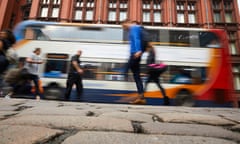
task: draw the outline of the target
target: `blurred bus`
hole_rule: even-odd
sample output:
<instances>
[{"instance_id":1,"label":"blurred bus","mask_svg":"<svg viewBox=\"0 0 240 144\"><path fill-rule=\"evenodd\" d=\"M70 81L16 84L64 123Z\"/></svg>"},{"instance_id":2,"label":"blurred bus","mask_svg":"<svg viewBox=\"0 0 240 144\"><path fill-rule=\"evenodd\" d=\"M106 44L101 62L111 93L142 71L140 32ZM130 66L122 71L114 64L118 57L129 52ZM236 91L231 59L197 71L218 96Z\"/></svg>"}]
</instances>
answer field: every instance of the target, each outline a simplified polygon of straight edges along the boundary
<instances>
[{"instance_id":1,"label":"blurred bus","mask_svg":"<svg viewBox=\"0 0 240 144\"><path fill-rule=\"evenodd\" d=\"M64 23L35 21L29 20L21 23L16 26L14 32L18 42L15 46L19 57L26 57L32 52L34 48L39 47L42 49L42 58L46 59L39 72L44 86L46 87L45 96L48 97L52 87L56 85L64 90L66 86L66 79L69 67L69 62L72 55L80 48L83 52L81 57L82 65L84 69L83 79L84 93L82 97L82 101L95 102L120 102L127 97L137 96L135 84L130 71L127 78L123 75L124 68L129 56L128 32L123 30L120 25L94 24ZM171 100L171 105L198 106L232 106L237 101L233 94L233 90L231 68L229 61L228 46L228 42L226 34L223 30L211 29L178 28L160 27L150 27L146 27L149 32L157 54L156 58L158 62L162 62L168 65L168 70L160 77L162 84ZM155 84L153 83L149 84L145 96L147 99L147 104L154 105L160 105L163 103L161 93ZM148 53L143 54L141 65L141 73L143 81L146 79L145 70L145 61ZM52 94L57 97L63 97L64 92Z\"/></svg>"}]
</instances>

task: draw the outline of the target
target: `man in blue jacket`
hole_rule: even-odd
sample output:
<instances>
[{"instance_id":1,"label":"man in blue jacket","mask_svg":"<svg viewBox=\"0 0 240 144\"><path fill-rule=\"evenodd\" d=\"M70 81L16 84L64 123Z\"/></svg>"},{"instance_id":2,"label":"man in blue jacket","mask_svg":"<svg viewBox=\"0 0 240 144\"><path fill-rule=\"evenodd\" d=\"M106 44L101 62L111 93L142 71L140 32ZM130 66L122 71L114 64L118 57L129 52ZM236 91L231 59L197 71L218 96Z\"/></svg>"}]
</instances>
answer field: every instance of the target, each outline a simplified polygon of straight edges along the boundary
<instances>
[{"instance_id":1,"label":"man in blue jacket","mask_svg":"<svg viewBox=\"0 0 240 144\"><path fill-rule=\"evenodd\" d=\"M138 98L136 99L132 102L130 103L137 104L145 104L146 102L146 101L144 97L143 84L140 75L140 63L142 54L141 37L141 26L129 20L127 20L122 23L122 26L124 30L128 30L129 34L130 50L130 56L128 62L128 68L130 68L133 74L134 78L137 88L138 94Z\"/></svg>"}]
</instances>

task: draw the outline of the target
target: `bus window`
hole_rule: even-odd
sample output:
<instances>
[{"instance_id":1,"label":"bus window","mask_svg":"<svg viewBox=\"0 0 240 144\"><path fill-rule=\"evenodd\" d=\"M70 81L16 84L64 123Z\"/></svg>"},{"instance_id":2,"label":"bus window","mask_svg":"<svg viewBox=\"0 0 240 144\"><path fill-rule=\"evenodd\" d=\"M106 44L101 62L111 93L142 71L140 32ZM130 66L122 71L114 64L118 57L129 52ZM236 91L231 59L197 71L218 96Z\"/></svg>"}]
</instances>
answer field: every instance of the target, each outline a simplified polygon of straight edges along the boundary
<instances>
[{"instance_id":1,"label":"bus window","mask_svg":"<svg viewBox=\"0 0 240 144\"><path fill-rule=\"evenodd\" d=\"M174 66L170 66L169 71L170 77L169 82L175 84L200 84L206 81L206 68L200 67L186 67Z\"/></svg>"},{"instance_id":2,"label":"bus window","mask_svg":"<svg viewBox=\"0 0 240 144\"><path fill-rule=\"evenodd\" d=\"M123 74L125 67L126 64L125 63L121 63L105 62L89 62L83 61L81 65L84 69L84 71L83 78L86 79L99 80L116 81L124 81L125 79L125 75ZM132 80L131 75L128 80L129 81L131 81Z\"/></svg>"},{"instance_id":3,"label":"bus window","mask_svg":"<svg viewBox=\"0 0 240 144\"><path fill-rule=\"evenodd\" d=\"M151 41L158 45L171 46L191 47L201 47L206 48L211 47L220 47L220 42L218 38L214 33L210 32L206 32L202 31L202 32L197 31L181 30L177 30L159 29L161 30L148 29L149 32L151 36Z\"/></svg>"},{"instance_id":4,"label":"bus window","mask_svg":"<svg viewBox=\"0 0 240 144\"><path fill-rule=\"evenodd\" d=\"M30 28L30 27L26 29L25 32L25 36L24 34L25 39L31 39L31 40L35 39L36 36L35 33L32 28Z\"/></svg>"},{"instance_id":5,"label":"bus window","mask_svg":"<svg viewBox=\"0 0 240 144\"><path fill-rule=\"evenodd\" d=\"M201 32L199 33L200 37L199 42L200 40L200 46L203 47L215 48L219 48L221 46L219 38L213 33L211 32Z\"/></svg>"},{"instance_id":6,"label":"bus window","mask_svg":"<svg viewBox=\"0 0 240 144\"><path fill-rule=\"evenodd\" d=\"M25 31L24 35L25 39L38 40L49 40L49 39L42 31L42 27L27 27L25 30Z\"/></svg>"},{"instance_id":7,"label":"bus window","mask_svg":"<svg viewBox=\"0 0 240 144\"><path fill-rule=\"evenodd\" d=\"M42 30L43 33L48 36L50 40L72 41L94 42L101 42L114 43L118 43L123 41L123 31L121 28L115 27L104 27L76 26L68 26L50 25L46 25Z\"/></svg>"},{"instance_id":8,"label":"bus window","mask_svg":"<svg viewBox=\"0 0 240 144\"><path fill-rule=\"evenodd\" d=\"M97 63L86 62L82 62L81 66L84 70L83 77L85 79L93 79L93 80L97 79L96 75L98 67L99 67L99 64Z\"/></svg>"},{"instance_id":9,"label":"bus window","mask_svg":"<svg viewBox=\"0 0 240 144\"><path fill-rule=\"evenodd\" d=\"M47 54L47 61L45 67L44 77L55 77L59 78L62 77L66 77L68 61L68 55L66 54Z\"/></svg>"}]
</instances>

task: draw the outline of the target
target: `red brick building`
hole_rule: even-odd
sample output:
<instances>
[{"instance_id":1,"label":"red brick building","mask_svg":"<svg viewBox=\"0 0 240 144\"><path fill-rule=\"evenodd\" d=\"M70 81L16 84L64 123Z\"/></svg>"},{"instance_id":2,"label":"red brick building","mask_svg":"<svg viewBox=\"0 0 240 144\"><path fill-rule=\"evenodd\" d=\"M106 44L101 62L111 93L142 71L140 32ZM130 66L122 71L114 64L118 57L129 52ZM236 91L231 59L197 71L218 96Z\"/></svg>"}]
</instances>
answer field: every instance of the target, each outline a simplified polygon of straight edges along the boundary
<instances>
[{"instance_id":1,"label":"red brick building","mask_svg":"<svg viewBox=\"0 0 240 144\"><path fill-rule=\"evenodd\" d=\"M139 22L144 25L160 26L179 27L191 27L214 28L219 28L224 29L228 32L230 51L232 57L231 61L233 69L235 92L240 96L240 23L239 8L237 4L237 0L0 0L0 29L9 28L13 28L16 23L28 19L51 21L70 22L98 23L111 24L120 24L122 20L128 18Z\"/></svg>"}]
</instances>

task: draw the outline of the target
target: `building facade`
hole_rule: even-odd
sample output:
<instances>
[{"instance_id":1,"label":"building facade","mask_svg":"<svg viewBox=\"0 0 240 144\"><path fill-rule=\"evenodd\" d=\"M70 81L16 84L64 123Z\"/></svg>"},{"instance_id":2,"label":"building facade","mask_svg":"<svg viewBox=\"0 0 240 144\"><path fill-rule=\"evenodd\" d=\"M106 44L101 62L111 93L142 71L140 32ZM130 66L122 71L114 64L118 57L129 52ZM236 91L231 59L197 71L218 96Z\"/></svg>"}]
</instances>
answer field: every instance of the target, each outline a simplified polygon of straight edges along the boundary
<instances>
[{"instance_id":1,"label":"building facade","mask_svg":"<svg viewBox=\"0 0 240 144\"><path fill-rule=\"evenodd\" d=\"M218 28L227 30L229 41L229 49L231 56L232 70L234 78L235 93L240 97L240 15L239 8L236 0L0 0L0 29L13 28L18 22L29 19L48 21L66 22L87 23L120 24L123 20L128 19L136 21L143 25L160 26L177 27Z\"/></svg>"}]
</instances>

